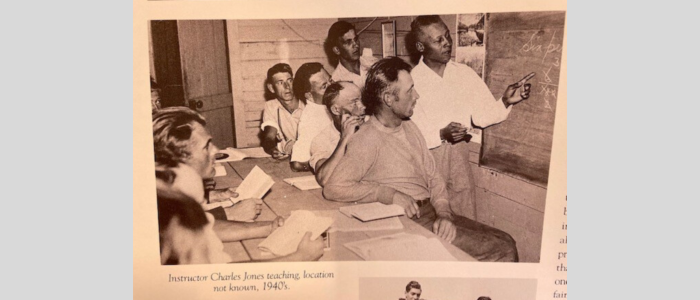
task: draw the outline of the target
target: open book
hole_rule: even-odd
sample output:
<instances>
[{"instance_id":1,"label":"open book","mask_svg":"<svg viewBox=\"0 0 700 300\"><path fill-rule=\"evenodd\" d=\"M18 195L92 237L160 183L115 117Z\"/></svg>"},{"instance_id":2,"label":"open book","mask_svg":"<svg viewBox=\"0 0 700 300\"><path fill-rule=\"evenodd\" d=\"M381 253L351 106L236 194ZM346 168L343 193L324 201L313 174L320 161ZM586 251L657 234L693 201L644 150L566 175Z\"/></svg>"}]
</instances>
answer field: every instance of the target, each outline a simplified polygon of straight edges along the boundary
<instances>
[{"instance_id":1,"label":"open book","mask_svg":"<svg viewBox=\"0 0 700 300\"><path fill-rule=\"evenodd\" d=\"M456 261L456 257L452 256L437 238L427 238L423 236L404 233L399 233L345 244L345 247L352 251L363 259L373 261Z\"/></svg>"},{"instance_id":2,"label":"open book","mask_svg":"<svg viewBox=\"0 0 700 300\"><path fill-rule=\"evenodd\" d=\"M318 189L322 188L318 183L314 175L308 175L310 176L296 177L284 179L284 183L285 182L301 190L307 190Z\"/></svg>"},{"instance_id":3,"label":"open book","mask_svg":"<svg viewBox=\"0 0 700 300\"><path fill-rule=\"evenodd\" d=\"M312 233L311 239L314 240L329 228L333 222L333 219L328 217L319 217L310 211L300 210L292 212L290 217L285 221L283 226L277 229L262 242L257 247L262 251L277 256L283 256L291 254L295 252L304 235L308 232Z\"/></svg>"},{"instance_id":4,"label":"open book","mask_svg":"<svg viewBox=\"0 0 700 300\"><path fill-rule=\"evenodd\" d=\"M220 150L216 155L216 162L223 162L238 161L242 160L246 158L259 158L270 157L270 155L265 152L262 147L252 148L245 148L237 149L229 147L225 149Z\"/></svg>"},{"instance_id":5,"label":"open book","mask_svg":"<svg viewBox=\"0 0 700 300\"><path fill-rule=\"evenodd\" d=\"M387 205L377 202L373 202L371 203L347 206L339 208L340 212L349 217L354 217L364 222L398 216L406 214L401 206L395 204Z\"/></svg>"},{"instance_id":6,"label":"open book","mask_svg":"<svg viewBox=\"0 0 700 300\"><path fill-rule=\"evenodd\" d=\"M256 165L246 177L236 190L238 197L234 198L233 197L226 201L216 202L203 205L204 210L210 210L219 207L229 207L242 200L253 198L260 199L267 193L274 184L274 180Z\"/></svg>"}]
</instances>

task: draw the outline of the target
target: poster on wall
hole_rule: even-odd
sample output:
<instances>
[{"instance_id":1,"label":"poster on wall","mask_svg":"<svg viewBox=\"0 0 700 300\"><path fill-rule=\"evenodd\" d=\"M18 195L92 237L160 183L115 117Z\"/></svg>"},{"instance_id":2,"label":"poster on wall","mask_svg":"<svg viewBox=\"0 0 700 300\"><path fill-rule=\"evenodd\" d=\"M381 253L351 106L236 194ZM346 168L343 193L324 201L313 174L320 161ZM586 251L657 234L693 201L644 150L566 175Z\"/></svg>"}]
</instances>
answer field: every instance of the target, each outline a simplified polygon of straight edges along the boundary
<instances>
[{"instance_id":1,"label":"poster on wall","mask_svg":"<svg viewBox=\"0 0 700 300\"><path fill-rule=\"evenodd\" d=\"M456 61L459 63L465 64L471 67L479 76L483 78L485 52L484 37L484 23L485 13L476 13L474 14L462 14L458 15L457 34L458 32L458 42L456 56Z\"/></svg>"}]
</instances>

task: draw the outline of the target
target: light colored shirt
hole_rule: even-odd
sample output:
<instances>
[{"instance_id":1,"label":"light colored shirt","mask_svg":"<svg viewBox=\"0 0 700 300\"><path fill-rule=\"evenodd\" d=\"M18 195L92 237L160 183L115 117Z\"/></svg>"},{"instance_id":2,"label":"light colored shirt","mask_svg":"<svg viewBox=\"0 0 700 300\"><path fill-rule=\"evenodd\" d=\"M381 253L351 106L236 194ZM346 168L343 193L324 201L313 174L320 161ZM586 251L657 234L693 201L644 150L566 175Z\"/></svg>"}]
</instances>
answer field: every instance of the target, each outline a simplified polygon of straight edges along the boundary
<instances>
[{"instance_id":1,"label":"light colored shirt","mask_svg":"<svg viewBox=\"0 0 700 300\"><path fill-rule=\"evenodd\" d=\"M263 130L268 126L277 129L278 136L281 140L278 144L278 150L283 151L287 143L291 141L296 141L298 125L305 106L303 102L299 101L298 108L291 113L286 110L277 99L267 100L264 107L261 128Z\"/></svg>"},{"instance_id":2,"label":"light colored shirt","mask_svg":"<svg viewBox=\"0 0 700 300\"><path fill-rule=\"evenodd\" d=\"M442 77L429 68L421 59L419 63L411 72L415 89L420 96L414 109L414 113L411 119L419 128L426 140L428 148L435 148L441 145L440 130L452 122L457 122L468 127L472 127L472 123L479 127L484 128L503 121L508 117L512 107L506 108L501 100L496 100L484 82L469 66L451 61L447 63Z\"/></svg>"},{"instance_id":3,"label":"light colored shirt","mask_svg":"<svg viewBox=\"0 0 700 300\"><path fill-rule=\"evenodd\" d=\"M392 204L395 192L401 192L411 197L415 200L421 200L429 198L437 213L451 213L449 206L447 189L444 181L437 171L433 157L426 146L425 140L413 121L403 121L401 125L396 128L388 128L384 126L373 116L370 120L361 126L347 145L347 150L323 190L324 195L327 199L345 202L381 202L387 204Z\"/></svg>"},{"instance_id":4,"label":"light colored shirt","mask_svg":"<svg viewBox=\"0 0 700 300\"><path fill-rule=\"evenodd\" d=\"M332 121L328 113L326 106L307 101L307 104L300 118L298 126L298 141L294 144L291 159L291 161L298 162L307 162L310 158L310 149L313 139L325 128L330 124L332 126Z\"/></svg>"},{"instance_id":5,"label":"light colored shirt","mask_svg":"<svg viewBox=\"0 0 700 300\"><path fill-rule=\"evenodd\" d=\"M332 122L324 128L313 140L310 147L310 156L309 163L312 169L316 170L317 164L320 160L324 159L328 159L334 152L337 146L340 141L340 133L335 127Z\"/></svg>"},{"instance_id":6,"label":"light colored shirt","mask_svg":"<svg viewBox=\"0 0 700 300\"><path fill-rule=\"evenodd\" d=\"M336 67L331 77L335 82L342 81L347 81L352 82L356 85L361 89L364 87L368 69L378 60L372 56L360 56L360 73L359 75L352 72L347 69L339 62Z\"/></svg>"}]
</instances>

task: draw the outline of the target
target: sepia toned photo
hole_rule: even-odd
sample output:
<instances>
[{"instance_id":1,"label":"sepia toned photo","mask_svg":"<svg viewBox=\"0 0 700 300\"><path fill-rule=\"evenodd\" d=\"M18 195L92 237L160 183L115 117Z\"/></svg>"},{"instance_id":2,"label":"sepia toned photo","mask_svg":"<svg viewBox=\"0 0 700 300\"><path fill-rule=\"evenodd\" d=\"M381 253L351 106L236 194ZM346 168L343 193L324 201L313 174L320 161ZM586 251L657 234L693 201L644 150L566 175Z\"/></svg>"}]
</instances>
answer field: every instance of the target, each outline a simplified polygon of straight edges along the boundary
<instances>
[{"instance_id":1,"label":"sepia toned photo","mask_svg":"<svg viewBox=\"0 0 700 300\"><path fill-rule=\"evenodd\" d=\"M360 278L360 299L367 300L384 300L388 299L399 300L532 300L536 299L537 279L529 279L487 278L407 278Z\"/></svg>"},{"instance_id":2,"label":"sepia toned photo","mask_svg":"<svg viewBox=\"0 0 700 300\"><path fill-rule=\"evenodd\" d=\"M295 19L215 20L149 20L148 27L153 146L157 195L160 263L164 265L291 261L403 261L540 262L540 258L564 37L565 11ZM516 279L452 279L420 279L422 296L409 299L535 299L536 280ZM381 285L373 279L361 278L361 299L385 295L408 299L408 282ZM460 285L463 295L437 293Z\"/></svg>"}]
</instances>

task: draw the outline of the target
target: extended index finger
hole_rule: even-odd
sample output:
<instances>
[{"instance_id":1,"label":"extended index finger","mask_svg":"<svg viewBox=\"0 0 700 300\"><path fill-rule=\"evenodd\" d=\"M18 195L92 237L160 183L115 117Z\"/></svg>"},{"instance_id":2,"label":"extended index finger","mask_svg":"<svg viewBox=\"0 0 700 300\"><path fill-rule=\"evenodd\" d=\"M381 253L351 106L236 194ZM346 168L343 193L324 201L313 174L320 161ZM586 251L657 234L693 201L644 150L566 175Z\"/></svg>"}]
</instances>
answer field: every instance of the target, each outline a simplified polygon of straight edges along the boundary
<instances>
[{"instance_id":1,"label":"extended index finger","mask_svg":"<svg viewBox=\"0 0 700 300\"><path fill-rule=\"evenodd\" d=\"M529 74L519 81L519 84L523 84L535 76L536 74L537 73L533 72Z\"/></svg>"}]
</instances>

